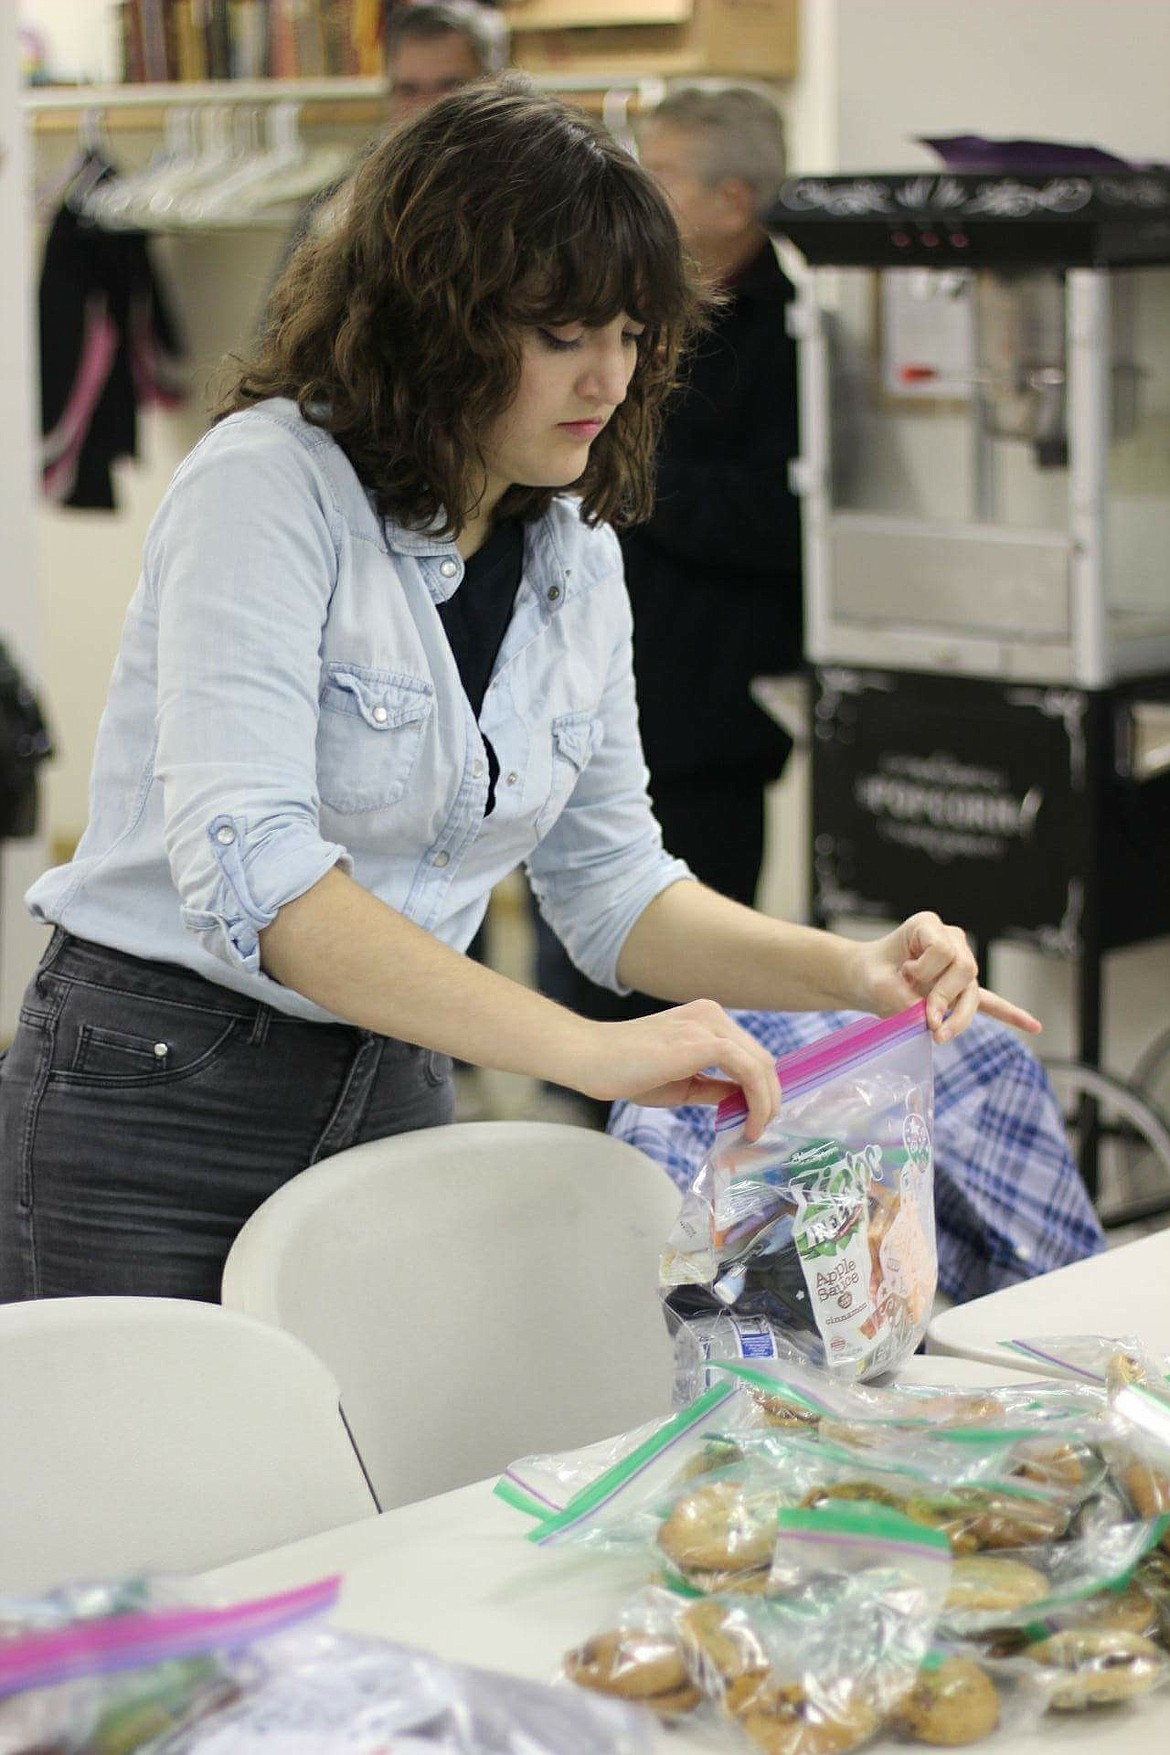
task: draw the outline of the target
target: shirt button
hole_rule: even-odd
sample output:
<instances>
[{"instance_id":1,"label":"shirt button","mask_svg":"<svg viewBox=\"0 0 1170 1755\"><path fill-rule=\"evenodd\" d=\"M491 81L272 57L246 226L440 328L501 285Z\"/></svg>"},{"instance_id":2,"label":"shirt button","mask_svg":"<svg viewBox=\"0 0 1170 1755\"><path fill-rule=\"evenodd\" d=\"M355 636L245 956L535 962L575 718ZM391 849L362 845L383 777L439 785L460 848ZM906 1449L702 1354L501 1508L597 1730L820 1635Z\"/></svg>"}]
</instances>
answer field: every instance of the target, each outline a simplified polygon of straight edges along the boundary
<instances>
[{"instance_id":1,"label":"shirt button","mask_svg":"<svg viewBox=\"0 0 1170 1755\"><path fill-rule=\"evenodd\" d=\"M376 723L381 724L387 723L388 715L388 711L384 706L378 705L372 711L372 717Z\"/></svg>"},{"instance_id":2,"label":"shirt button","mask_svg":"<svg viewBox=\"0 0 1170 1755\"><path fill-rule=\"evenodd\" d=\"M443 561L440 565L439 571L444 578L451 578L455 576L458 570L457 563L449 559Z\"/></svg>"},{"instance_id":3,"label":"shirt button","mask_svg":"<svg viewBox=\"0 0 1170 1755\"><path fill-rule=\"evenodd\" d=\"M556 601L561 594L560 588L554 585L548 590L547 595L549 601Z\"/></svg>"},{"instance_id":4,"label":"shirt button","mask_svg":"<svg viewBox=\"0 0 1170 1755\"><path fill-rule=\"evenodd\" d=\"M505 784L509 786L513 786L516 784L518 777L516 772L512 771L507 774L505 778Z\"/></svg>"},{"instance_id":5,"label":"shirt button","mask_svg":"<svg viewBox=\"0 0 1170 1755\"><path fill-rule=\"evenodd\" d=\"M442 868L448 866L450 859L450 854L446 851L441 851L434 856L433 864L437 867Z\"/></svg>"},{"instance_id":6,"label":"shirt button","mask_svg":"<svg viewBox=\"0 0 1170 1755\"><path fill-rule=\"evenodd\" d=\"M476 759L473 764L472 769L472 776L477 779L482 776L484 766L482 760Z\"/></svg>"},{"instance_id":7,"label":"shirt button","mask_svg":"<svg viewBox=\"0 0 1170 1755\"><path fill-rule=\"evenodd\" d=\"M236 831L230 825L222 825L215 832L215 838L218 843L225 846L230 845L236 841Z\"/></svg>"}]
</instances>

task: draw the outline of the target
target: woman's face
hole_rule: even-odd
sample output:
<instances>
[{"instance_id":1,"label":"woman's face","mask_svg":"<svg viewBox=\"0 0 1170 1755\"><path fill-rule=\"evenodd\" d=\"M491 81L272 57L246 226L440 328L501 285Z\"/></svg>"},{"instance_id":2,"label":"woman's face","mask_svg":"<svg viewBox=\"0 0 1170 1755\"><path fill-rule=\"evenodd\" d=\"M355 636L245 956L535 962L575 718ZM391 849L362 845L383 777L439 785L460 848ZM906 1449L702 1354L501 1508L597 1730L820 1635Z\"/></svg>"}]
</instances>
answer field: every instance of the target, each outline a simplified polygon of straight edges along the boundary
<instances>
[{"instance_id":1,"label":"woman's face","mask_svg":"<svg viewBox=\"0 0 1170 1755\"><path fill-rule=\"evenodd\" d=\"M523 332L521 377L514 401L491 426L482 447L488 474L487 502L492 505L512 486L563 488L580 478L587 465L590 445L624 399L635 368L643 325L624 315L603 326L591 328L579 322Z\"/></svg>"}]
</instances>

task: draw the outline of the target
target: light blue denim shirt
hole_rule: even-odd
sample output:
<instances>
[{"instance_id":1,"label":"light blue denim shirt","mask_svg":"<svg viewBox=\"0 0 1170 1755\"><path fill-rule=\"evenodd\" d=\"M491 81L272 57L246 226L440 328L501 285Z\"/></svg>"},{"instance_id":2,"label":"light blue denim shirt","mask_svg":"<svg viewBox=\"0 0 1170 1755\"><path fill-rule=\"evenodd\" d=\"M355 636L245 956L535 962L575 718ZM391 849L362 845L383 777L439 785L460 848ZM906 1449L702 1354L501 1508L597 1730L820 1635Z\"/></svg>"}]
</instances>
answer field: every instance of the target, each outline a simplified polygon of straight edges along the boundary
<instances>
[{"instance_id":1,"label":"light blue denim shirt","mask_svg":"<svg viewBox=\"0 0 1170 1755\"><path fill-rule=\"evenodd\" d=\"M587 529L570 497L526 528L522 583L477 725L435 607L460 587L464 566L453 544L382 521L339 446L287 401L273 400L216 425L180 466L152 524L96 744L89 825L70 864L46 873L27 894L33 913L85 939L183 966L298 1017L327 1021L331 1014L261 972L257 932L336 864L394 909L460 951L472 941L495 882L524 862L543 912L577 964L596 982L620 989L616 967L627 932L655 895L690 872L664 852L648 799L634 696L631 619L617 540L609 529ZM495 808L486 818L487 736L500 759Z\"/></svg>"}]
</instances>

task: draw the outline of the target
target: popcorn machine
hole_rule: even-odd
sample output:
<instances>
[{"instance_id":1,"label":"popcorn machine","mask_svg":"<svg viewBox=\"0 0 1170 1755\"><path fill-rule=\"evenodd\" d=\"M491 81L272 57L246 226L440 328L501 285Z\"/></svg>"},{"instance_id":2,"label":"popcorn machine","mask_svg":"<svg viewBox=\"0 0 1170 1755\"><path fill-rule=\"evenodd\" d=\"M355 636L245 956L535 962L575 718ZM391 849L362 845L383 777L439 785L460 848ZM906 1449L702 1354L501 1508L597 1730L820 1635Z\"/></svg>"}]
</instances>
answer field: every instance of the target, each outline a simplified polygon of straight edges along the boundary
<instances>
[{"instance_id":1,"label":"popcorn machine","mask_svg":"<svg viewBox=\"0 0 1170 1755\"><path fill-rule=\"evenodd\" d=\"M811 266L801 307L802 431L809 655L811 659L1096 688L1170 666L1170 175L1119 172L1109 177L928 176L806 179L787 183L772 218Z\"/></svg>"},{"instance_id":2,"label":"popcorn machine","mask_svg":"<svg viewBox=\"0 0 1170 1755\"><path fill-rule=\"evenodd\" d=\"M1099 1064L1102 953L1170 931L1170 173L1122 170L1091 175L913 173L790 179L768 219L807 263L793 317L800 348L801 456L792 469L804 520L806 653L813 671L812 753L813 915L894 918L933 904L967 926L984 956L993 939L1019 940L1078 959L1079 1060Z\"/></svg>"}]
</instances>

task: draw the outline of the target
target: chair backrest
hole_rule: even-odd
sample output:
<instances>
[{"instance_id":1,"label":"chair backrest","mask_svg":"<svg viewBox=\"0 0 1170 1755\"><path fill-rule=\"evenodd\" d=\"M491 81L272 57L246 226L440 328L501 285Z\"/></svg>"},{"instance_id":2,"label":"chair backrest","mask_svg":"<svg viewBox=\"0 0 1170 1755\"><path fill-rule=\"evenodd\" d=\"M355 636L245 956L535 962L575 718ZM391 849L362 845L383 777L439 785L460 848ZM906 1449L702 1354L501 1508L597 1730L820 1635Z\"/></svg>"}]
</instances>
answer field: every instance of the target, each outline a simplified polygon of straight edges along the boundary
<instances>
[{"instance_id":1,"label":"chair backrest","mask_svg":"<svg viewBox=\"0 0 1170 1755\"><path fill-rule=\"evenodd\" d=\"M70 1580L209 1568L376 1512L375 1503L340 1414L337 1384L324 1364L294 1337L219 1306L168 1298L75 1297L0 1306L0 1594L40 1591Z\"/></svg>"},{"instance_id":2,"label":"chair backrest","mask_svg":"<svg viewBox=\"0 0 1170 1755\"><path fill-rule=\"evenodd\" d=\"M500 1471L519 1456L573 1448L669 1412L672 1353L657 1292L659 1256L679 1208L679 1195L660 1168L641 1152L605 1135L569 1125L498 1121L461 1123L400 1135L346 1150L293 1178L250 1218L230 1251L223 1282L224 1303L288 1328L311 1346L337 1375L347 1422L382 1507L405 1503Z\"/></svg>"}]
</instances>

